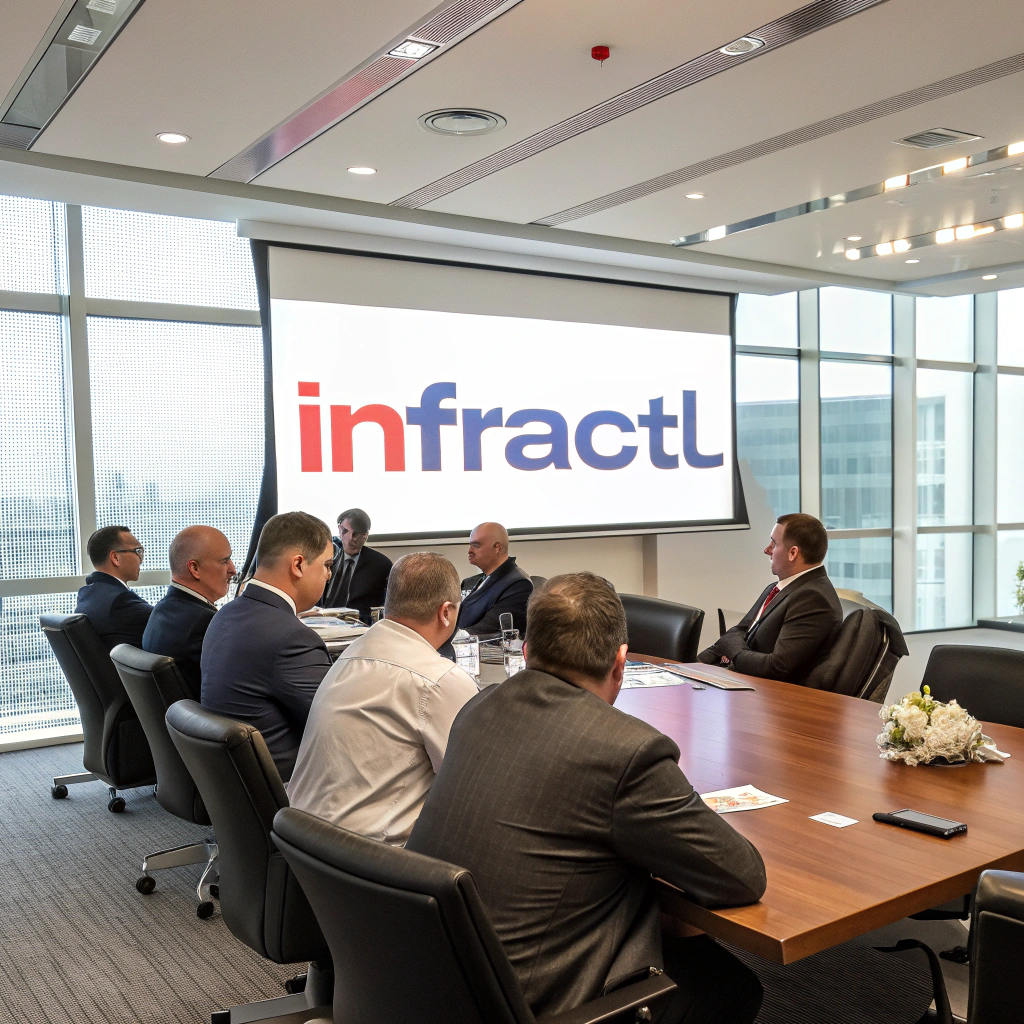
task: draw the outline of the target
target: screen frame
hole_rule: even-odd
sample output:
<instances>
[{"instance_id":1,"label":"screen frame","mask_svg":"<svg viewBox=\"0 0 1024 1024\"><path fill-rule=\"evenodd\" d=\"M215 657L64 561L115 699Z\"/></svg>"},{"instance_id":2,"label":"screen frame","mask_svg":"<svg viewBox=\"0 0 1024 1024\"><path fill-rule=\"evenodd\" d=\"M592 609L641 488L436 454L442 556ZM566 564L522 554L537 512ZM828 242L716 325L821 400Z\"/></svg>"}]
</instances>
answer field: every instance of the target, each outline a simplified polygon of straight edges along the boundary
<instances>
[{"instance_id":1,"label":"screen frame","mask_svg":"<svg viewBox=\"0 0 1024 1024\"><path fill-rule=\"evenodd\" d=\"M524 540L552 540L574 538L611 537L749 529L749 520L738 466L736 400L736 325L738 293L587 275L438 258L375 252L356 249L253 239L252 243L254 263L258 263L256 277L258 286L264 346L265 420L266 425L264 479L260 497L260 513L272 505L274 510L262 518L258 515L250 548L250 561L263 522L278 511L277 456L274 428L274 391L270 305L269 252L271 247L354 257L503 273L682 293L719 296L729 300L729 341L731 384L731 424L733 475L731 519L672 521L516 528L508 529L509 537ZM411 543L447 543L467 537L467 529L458 530L372 534L375 546L399 546Z\"/></svg>"}]
</instances>

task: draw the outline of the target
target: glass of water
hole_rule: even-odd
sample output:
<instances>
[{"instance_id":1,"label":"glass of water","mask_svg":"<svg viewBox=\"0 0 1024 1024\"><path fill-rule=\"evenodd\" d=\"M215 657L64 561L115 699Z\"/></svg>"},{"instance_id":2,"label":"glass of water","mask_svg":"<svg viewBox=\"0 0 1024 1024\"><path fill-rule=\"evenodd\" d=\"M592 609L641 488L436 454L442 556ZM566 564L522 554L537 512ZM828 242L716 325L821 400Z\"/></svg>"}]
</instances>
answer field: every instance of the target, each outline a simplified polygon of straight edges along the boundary
<instances>
[{"instance_id":1,"label":"glass of water","mask_svg":"<svg viewBox=\"0 0 1024 1024\"><path fill-rule=\"evenodd\" d=\"M463 668L467 673L475 678L479 677L480 671L479 642L477 637L468 635L464 637L457 637L452 639L452 644L455 654L456 664Z\"/></svg>"},{"instance_id":2,"label":"glass of water","mask_svg":"<svg viewBox=\"0 0 1024 1024\"><path fill-rule=\"evenodd\" d=\"M523 650L523 642L519 637L519 630L514 629L502 632L502 646L505 673L508 678L525 669L526 665Z\"/></svg>"},{"instance_id":3,"label":"glass of water","mask_svg":"<svg viewBox=\"0 0 1024 1024\"><path fill-rule=\"evenodd\" d=\"M384 617L384 606L374 606L370 608L370 619L372 625Z\"/></svg>"}]
</instances>

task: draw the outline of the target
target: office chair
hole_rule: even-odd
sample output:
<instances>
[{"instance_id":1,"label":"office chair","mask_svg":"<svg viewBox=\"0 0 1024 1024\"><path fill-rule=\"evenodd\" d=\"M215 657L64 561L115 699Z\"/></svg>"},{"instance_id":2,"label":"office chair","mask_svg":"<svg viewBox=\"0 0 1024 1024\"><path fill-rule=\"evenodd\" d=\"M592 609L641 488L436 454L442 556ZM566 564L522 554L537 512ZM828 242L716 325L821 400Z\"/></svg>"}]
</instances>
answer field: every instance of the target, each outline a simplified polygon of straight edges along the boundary
<instances>
[{"instance_id":1,"label":"office chair","mask_svg":"<svg viewBox=\"0 0 1024 1024\"><path fill-rule=\"evenodd\" d=\"M945 702L954 699L980 720L1022 728L1024 724L1024 650L963 645L939 645L932 649L921 684L928 685L934 698Z\"/></svg>"},{"instance_id":2,"label":"office chair","mask_svg":"<svg viewBox=\"0 0 1024 1024\"><path fill-rule=\"evenodd\" d=\"M315 909L335 962L334 1021L386 1021L392 1024L534 1024L535 1019L500 942L486 914L469 871L423 855L368 839L292 807L276 813L272 835ZM573 1010L541 1019L544 1024L590 1024L651 1019L651 1011L672 994L676 986L663 972L653 970L647 977Z\"/></svg>"},{"instance_id":3,"label":"office chair","mask_svg":"<svg viewBox=\"0 0 1024 1024\"><path fill-rule=\"evenodd\" d=\"M218 841L220 909L225 923L234 936L264 957L280 964L310 961L303 989L301 978L289 989L290 995L213 1013L212 1024L244 1024L328 1004L334 987L329 950L314 915L296 879L269 836L275 813L289 804L284 786L261 734L254 727L204 709L192 700L176 701L166 712L166 725L171 738L200 793Z\"/></svg>"},{"instance_id":4,"label":"office chair","mask_svg":"<svg viewBox=\"0 0 1024 1024\"><path fill-rule=\"evenodd\" d=\"M108 785L108 810L117 814L125 810L125 801L116 791L151 785L156 781L153 759L145 734L126 691L112 663L107 649L84 614L40 616L40 625L73 692L81 717L84 742L83 773L54 777L51 792L53 799L66 799L69 785L99 780Z\"/></svg>"},{"instance_id":5,"label":"office chair","mask_svg":"<svg viewBox=\"0 0 1024 1024\"><path fill-rule=\"evenodd\" d=\"M196 824L209 826L210 822L198 790L170 737L165 720L167 709L177 701L188 698L189 689L173 658L148 653L122 643L111 651L110 657L130 698L148 740L154 759L157 780L156 799L163 808L177 817ZM206 864L197 885L198 898L197 917L206 918L214 912L212 899L218 896L217 844L211 841L191 844L151 854L143 858L142 873L136 883L137 890L144 895L152 894L157 883L149 872L194 864Z\"/></svg>"},{"instance_id":6,"label":"office chair","mask_svg":"<svg viewBox=\"0 0 1024 1024\"><path fill-rule=\"evenodd\" d=\"M547 582L547 578L540 576L531 576L530 578L533 584L534 591L540 590Z\"/></svg>"},{"instance_id":7,"label":"office chair","mask_svg":"<svg viewBox=\"0 0 1024 1024\"><path fill-rule=\"evenodd\" d=\"M620 594L626 618L629 648L632 652L661 657L682 662L696 662L704 614L701 609L654 598L628 594Z\"/></svg>"}]
</instances>

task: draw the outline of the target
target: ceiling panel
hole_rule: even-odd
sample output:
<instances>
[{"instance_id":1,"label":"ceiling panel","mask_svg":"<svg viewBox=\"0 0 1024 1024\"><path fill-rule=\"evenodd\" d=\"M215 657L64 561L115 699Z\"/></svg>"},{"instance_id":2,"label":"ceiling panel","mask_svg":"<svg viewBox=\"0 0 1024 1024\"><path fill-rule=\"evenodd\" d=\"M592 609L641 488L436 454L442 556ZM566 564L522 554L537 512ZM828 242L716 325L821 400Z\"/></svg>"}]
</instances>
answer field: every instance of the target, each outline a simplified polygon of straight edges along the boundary
<instances>
[{"instance_id":1,"label":"ceiling panel","mask_svg":"<svg viewBox=\"0 0 1024 1024\"><path fill-rule=\"evenodd\" d=\"M590 3L531 0L516 7L423 68L257 179L258 183L388 203L418 187L651 78L780 16L799 4L792 0L747 0L711 8L700 0L645 0L642 18L617 0L594 0ZM428 111L453 106L467 106L496 111L508 120L505 129L477 138L440 137L422 130L417 119ZM377 175L354 181L344 168L364 164L378 168ZM590 57L591 46L602 43L612 46L611 57L603 66Z\"/></svg>"},{"instance_id":2,"label":"ceiling panel","mask_svg":"<svg viewBox=\"0 0 1024 1024\"><path fill-rule=\"evenodd\" d=\"M0 105L9 93L54 19L64 6L61 0L35 0L31 3L5 4L3 12L3 29L0 44Z\"/></svg>"},{"instance_id":3,"label":"ceiling panel","mask_svg":"<svg viewBox=\"0 0 1024 1024\"><path fill-rule=\"evenodd\" d=\"M315 0L289 5L263 0L237 4L199 0L147 0L32 149L37 151L206 175L328 87L436 6L434 0L390 0L385 5ZM177 131L191 136L189 144L170 147L155 140L156 132Z\"/></svg>"}]
</instances>

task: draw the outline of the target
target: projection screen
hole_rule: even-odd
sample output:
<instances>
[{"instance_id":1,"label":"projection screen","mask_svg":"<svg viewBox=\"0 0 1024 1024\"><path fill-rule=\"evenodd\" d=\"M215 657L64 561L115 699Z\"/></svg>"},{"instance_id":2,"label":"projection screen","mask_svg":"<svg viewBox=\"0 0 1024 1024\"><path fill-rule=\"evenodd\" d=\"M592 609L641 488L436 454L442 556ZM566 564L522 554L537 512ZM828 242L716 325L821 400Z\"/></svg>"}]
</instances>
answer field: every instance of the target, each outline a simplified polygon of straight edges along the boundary
<instances>
[{"instance_id":1,"label":"projection screen","mask_svg":"<svg viewBox=\"0 0 1024 1024\"><path fill-rule=\"evenodd\" d=\"M269 252L273 393L279 511L303 509L333 524L339 511L355 505L371 513L375 540L440 538L465 534L480 521L498 520L518 535L548 536L674 530L737 523L734 465L734 358L731 331L732 296L501 270L270 246Z\"/></svg>"}]
</instances>

